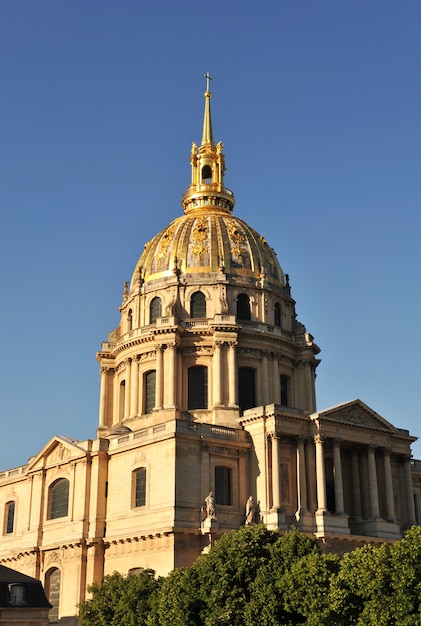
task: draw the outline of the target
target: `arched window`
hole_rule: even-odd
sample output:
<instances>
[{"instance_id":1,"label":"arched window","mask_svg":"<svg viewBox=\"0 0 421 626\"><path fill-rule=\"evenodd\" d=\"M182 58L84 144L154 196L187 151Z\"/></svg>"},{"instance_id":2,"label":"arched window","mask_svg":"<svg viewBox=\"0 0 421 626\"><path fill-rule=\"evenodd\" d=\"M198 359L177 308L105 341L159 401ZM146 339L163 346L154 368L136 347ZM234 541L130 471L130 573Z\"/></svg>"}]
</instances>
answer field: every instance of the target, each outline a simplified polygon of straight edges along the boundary
<instances>
[{"instance_id":1,"label":"arched window","mask_svg":"<svg viewBox=\"0 0 421 626\"><path fill-rule=\"evenodd\" d=\"M126 382L127 381L123 380L120 382L119 391L119 419L120 421L124 419L125 415L125 394Z\"/></svg>"},{"instance_id":2,"label":"arched window","mask_svg":"<svg viewBox=\"0 0 421 626\"><path fill-rule=\"evenodd\" d=\"M45 588L48 599L52 607L49 612L49 624L55 624L59 622L59 609L61 589L61 571L57 568L52 568L46 573L45 582Z\"/></svg>"},{"instance_id":3,"label":"arched window","mask_svg":"<svg viewBox=\"0 0 421 626\"><path fill-rule=\"evenodd\" d=\"M276 302L274 306L274 325L280 327L281 325L281 308L279 302Z\"/></svg>"},{"instance_id":4,"label":"arched window","mask_svg":"<svg viewBox=\"0 0 421 626\"><path fill-rule=\"evenodd\" d=\"M69 480L62 478L60 478L53 483L49 488L48 503L48 519L55 519L67 516L68 514L69 486Z\"/></svg>"},{"instance_id":5,"label":"arched window","mask_svg":"<svg viewBox=\"0 0 421 626\"><path fill-rule=\"evenodd\" d=\"M206 301L205 297L203 293L199 291L193 293L190 300L190 318L198 318L202 319L206 318Z\"/></svg>"},{"instance_id":6,"label":"arched window","mask_svg":"<svg viewBox=\"0 0 421 626\"><path fill-rule=\"evenodd\" d=\"M133 322L133 316L132 309L129 309L127 317L126 327L126 331L128 332L132 330Z\"/></svg>"},{"instance_id":7,"label":"arched window","mask_svg":"<svg viewBox=\"0 0 421 626\"><path fill-rule=\"evenodd\" d=\"M14 529L15 506L15 501L8 501L5 506L4 529L4 534L9 534L13 533Z\"/></svg>"},{"instance_id":8,"label":"arched window","mask_svg":"<svg viewBox=\"0 0 421 626\"><path fill-rule=\"evenodd\" d=\"M212 171L210 166L209 165L205 165L202 169L202 183L208 184L212 183Z\"/></svg>"},{"instance_id":9,"label":"arched window","mask_svg":"<svg viewBox=\"0 0 421 626\"><path fill-rule=\"evenodd\" d=\"M145 407L144 411L146 414L151 413L155 405L156 381L156 370L145 373L144 381L145 391L144 395L145 399Z\"/></svg>"},{"instance_id":10,"label":"arched window","mask_svg":"<svg viewBox=\"0 0 421 626\"><path fill-rule=\"evenodd\" d=\"M208 374L207 367L203 366L195 366L188 369L188 410L201 409L208 409Z\"/></svg>"},{"instance_id":11,"label":"arched window","mask_svg":"<svg viewBox=\"0 0 421 626\"><path fill-rule=\"evenodd\" d=\"M288 376L284 375L281 375L280 378L281 403L281 405L286 406L290 405L289 404L288 399L289 392L288 394L289 388L289 380Z\"/></svg>"},{"instance_id":12,"label":"arched window","mask_svg":"<svg viewBox=\"0 0 421 626\"><path fill-rule=\"evenodd\" d=\"M151 302L150 305L150 319L149 323L152 324L156 324L158 317L159 319L162 315L162 303L160 298L158 297L154 297Z\"/></svg>"},{"instance_id":13,"label":"arched window","mask_svg":"<svg viewBox=\"0 0 421 626\"><path fill-rule=\"evenodd\" d=\"M238 295L237 302L237 319L246 321L251 319L250 306L250 302L249 298L247 294L242 293Z\"/></svg>"},{"instance_id":14,"label":"arched window","mask_svg":"<svg viewBox=\"0 0 421 626\"><path fill-rule=\"evenodd\" d=\"M256 406L255 385L255 371L253 368L245 367L240 367L238 371L239 400L239 404L241 412L252 407Z\"/></svg>"},{"instance_id":15,"label":"arched window","mask_svg":"<svg viewBox=\"0 0 421 626\"><path fill-rule=\"evenodd\" d=\"M221 466L215 466L215 500L216 504L228 506L232 504L232 469L227 467Z\"/></svg>"},{"instance_id":16,"label":"arched window","mask_svg":"<svg viewBox=\"0 0 421 626\"><path fill-rule=\"evenodd\" d=\"M136 507L146 506L146 468L142 468L136 469L133 473L133 506Z\"/></svg>"}]
</instances>

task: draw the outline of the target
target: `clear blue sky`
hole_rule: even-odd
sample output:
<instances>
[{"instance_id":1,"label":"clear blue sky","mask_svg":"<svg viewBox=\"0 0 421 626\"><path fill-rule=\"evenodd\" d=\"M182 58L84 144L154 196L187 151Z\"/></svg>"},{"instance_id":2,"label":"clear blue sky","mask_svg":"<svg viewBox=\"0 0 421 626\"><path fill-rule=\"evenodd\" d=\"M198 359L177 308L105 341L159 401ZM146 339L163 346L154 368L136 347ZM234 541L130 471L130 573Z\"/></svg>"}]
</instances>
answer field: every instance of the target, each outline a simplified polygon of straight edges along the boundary
<instances>
[{"instance_id":1,"label":"clear blue sky","mask_svg":"<svg viewBox=\"0 0 421 626\"><path fill-rule=\"evenodd\" d=\"M359 397L393 424L421 437L420 331L421 155L421 2L417 0L303 0L183 2L14 0L0 2L0 267L2 354L0 365L1 469L17 466L39 451L54 434L94 438L98 418L99 374L95 353L118 322L123 282L129 278L146 242L181 212L180 197L190 183L189 154L192 141L200 142L205 71L212 73L212 109L215 140L223 140L227 163L226 184L236 195L235 213L265 236L290 278L299 317L322 349L317 381L318 409ZM421 443L413 445L414 456L421 459Z\"/></svg>"}]
</instances>

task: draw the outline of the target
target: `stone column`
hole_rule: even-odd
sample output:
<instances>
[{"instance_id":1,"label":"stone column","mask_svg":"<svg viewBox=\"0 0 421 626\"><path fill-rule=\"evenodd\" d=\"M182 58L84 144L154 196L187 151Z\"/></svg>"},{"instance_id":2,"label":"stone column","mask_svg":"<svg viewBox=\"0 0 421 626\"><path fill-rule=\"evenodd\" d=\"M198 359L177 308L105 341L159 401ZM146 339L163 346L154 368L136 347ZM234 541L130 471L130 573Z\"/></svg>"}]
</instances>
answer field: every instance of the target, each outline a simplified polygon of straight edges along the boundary
<instances>
[{"instance_id":1,"label":"stone column","mask_svg":"<svg viewBox=\"0 0 421 626\"><path fill-rule=\"evenodd\" d=\"M173 409L176 405L175 395L176 391L176 382L175 377L176 369L176 365L177 347L175 342L170 342L172 343L167 344L169 361L168 368L168 407Z\"/></svg>"},{"instance_id":2,"label":"stone column","mask_svg":"<svg viewBox=\"0 0 421 626\"><path fill-rule=\"evenodd\" d=\"M107 389L108 368L104 367L101 367L100 390L100 395L99 418L99 427L105 426L106 418Z\"/></svg>"},{"instance_id":3,"label":"stone column","mask_svg":"<svg viewBox=\"0 0 421 626\"><path fill-rule=\"evenodd\" d=\"M156 378L155 401L155 409L163 409L163 348L162 344L156 344Z\"/></svg>"},{"instance_id":4,"label":"stone column","mask_svg":"<svg viewBox=\"0 0 421 626\"><path fill-rule=\"evenodd\" d=\"M375 452L375 445L368 445L368 470L369 492L370 496L371 510L372 518L377 519L380 517L379 504L378 488L376 467Z\"/></svg>"},{"instance_id":5,"label":"stone column","mask_svg":"<svg viewBox=\"0 0 421 626\"><path fill-rule=\"evenodd\" d=\"M315 512L317 510L316 477L315 470L316 466L315 457L315 448L314 443L312 439L307 439L305 448L306 456L306 470L308 490L307 491L307 501L308 507L311 512Z\"/></svg>"},{"instance_id":6,"label":"stone column","mask_svg":"<svg viewBox=\"0 0 421 626\"><path fill-rule=\"evenodd\" d=\"M316 450L316 471L317 489L318 513L322 513L327 511L326 486L325 476L324 453L323 447L324 437L320 434L316 434L314 439Z\"/></svg>"},{"instance_id":7,"label":"stone column","mask_svg":"<svg viewBox=\"0 0 421 626\"><path fill-rule=\"evenodd\" d=\"M117 372L115 371L113 382L113 413L112 424L118 423L120 418L119 416L120 398L120 387L119 378Z\"/></svg>"},{"instance_id":8,"label":"stone column","mask_svg":"<svg viewBox=\"0 0 421 626\"><path fill-rule=\"evenodd\" d=\"M238 407L237 392L237 372L236 353L236 349L237 341L230 341L229 344L228 374L229 407Z\"/></svg>"},{"instance_id":9,"label":"stone column","mask_svg":"<svg viewBox=\"0 0 421 626\"><path fill-rule=\"evenodd\" d=\"M131 359L125 359L125 397L124 414L124 418L129 417L131 414L130 400L131 392Z\"/></svg>"},{"instance_id":10,"label":"stone column","mask_svg":"<svg viewBox=\"0 0 421 626\"><path fill-rule=\"evenodd\" d=\"M218 341L214 341L213 367L213 406L222 406L221 385L222 374L221 361L221 349L224 342Z\"/></svg>"},{"instance_id":11,"label":"stone column","mask_svg":"<svg viewBox=\"0 0 421 626\"><path fill-rule=\"evenodd\" d=\"M279 442L280 437L278 433L274 432L270 436L272 447L272 509L280 509L280 465Z\"/></svg>"},{"instance_id":12,"label":"stone column","mask_svg":"<svg viewBox=\"0 0 421 626\"><path fill-rule=\"evenodd\" d=\"M387 513L387 517L388 521L395 521L396 517L395 512L394 500L393 487L393 482L391 464L391 450L388 448L384 448L384 465L385 487L386 495Z\"/></svg>"},{"instance_id":13,"label":"stone column","mask_svg":"<svg viewBox=\"0 0 421 626\"><path fill-rule=\"evenodd\" d=\"M138 408L139 386L139 363L138 358L134 357L131 362L131 377L130 410L130 414L136 416L138 413Z\"/></svg>"},{"instance_id":14,"label":"stone column","mask_svg":"<svg viewBox=\"0 0 421 626\"><path fill-rule=\"evenodd\" d=\"M273 365L272 363L273 371L273 397L274 403L279 404L281 403L280 392L280 380L279 371L278 360L275 354L273 354Z\"/></svg>"},{"instance_id":15,"label":"stone column","mask_svg":"<svg viewBox=\"0 0 421 626\"><path fill-rule=\"evenodd\" d=\"M334 439L333 446L333 465L334 481L335 503L335 512L340 515L345 513L344 512L343 478L342 473L341 457L340 440L338 439Z\"/></svg>"},{"instance_id":16,"label":"stone column","mask_svg":"<svg viewBox=\"0 0 421 626\"><path fill-rule=\"evenodd\" d=\"M308 513L307 496L306 474L305 459L304 440L302 437L298 437L297 442L297 483L298 505L297 515L299 516L304 513Z\"/></svg>"},{"instance_id":17,"label":"stone column","mask_svg":"<svg viewBox=\"0 0 421 626\"><path fill-rule=\"evenodd\" d=\"M262 364L261 377L262 389L261 400L263 405L267 405L269 401L268 366L268 359L267 352L263 351L262 356Z\"/></svg>"},{"instance_id":18,"label":"stone column","mask_svg":"<svg viewBox=\"0 0 421 626\"><path fill-rule=\"evenodd\" d=\"M411 468L411 456L406 454L404 462L405 488L406 492L407 510L407 514L408 518L407 523L408 527L416 524L415 507L414 503L413 486Z\"/></svg>"},{"instance_id":19,"label":"stone column","mask_svg":"<svg viewBox=\"0 0 421 626\"><path fill-rule=\"evenodd\" d=\"M359 521L362 520L361 491L360 483L359 466L359 457L358 450L352 448L352 488L353 492L354 514L354 518Z\"/></svg>"}]
</instances>

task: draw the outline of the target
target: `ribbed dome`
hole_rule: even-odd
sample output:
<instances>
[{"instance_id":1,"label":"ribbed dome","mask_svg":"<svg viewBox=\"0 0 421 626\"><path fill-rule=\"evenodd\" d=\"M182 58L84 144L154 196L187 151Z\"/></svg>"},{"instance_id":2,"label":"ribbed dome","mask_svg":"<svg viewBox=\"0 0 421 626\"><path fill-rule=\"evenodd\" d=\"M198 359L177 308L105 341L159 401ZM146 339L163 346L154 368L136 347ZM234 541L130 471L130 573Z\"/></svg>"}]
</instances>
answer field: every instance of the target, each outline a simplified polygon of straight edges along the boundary
<instances>
[{"instance_id":1,"label":"ribbed dome","mask_svg":"<svg viewBox=\"0 0 421 626\"><path fill-rule=\"evenodd\" d=\"M201 210L193 211L174 220L148 243L135 269L132 279L132 287L141 274L142 282L147 282L173 275L178 271L182 277L194 274L217 273L224 273L230 276L259 279L263 278L274 287L284 287L284 274L271 247L267 244L266 240L242 220L233 216L227 211L218 211L213 207L203 208Z\"/></svg>"}]
</instances>

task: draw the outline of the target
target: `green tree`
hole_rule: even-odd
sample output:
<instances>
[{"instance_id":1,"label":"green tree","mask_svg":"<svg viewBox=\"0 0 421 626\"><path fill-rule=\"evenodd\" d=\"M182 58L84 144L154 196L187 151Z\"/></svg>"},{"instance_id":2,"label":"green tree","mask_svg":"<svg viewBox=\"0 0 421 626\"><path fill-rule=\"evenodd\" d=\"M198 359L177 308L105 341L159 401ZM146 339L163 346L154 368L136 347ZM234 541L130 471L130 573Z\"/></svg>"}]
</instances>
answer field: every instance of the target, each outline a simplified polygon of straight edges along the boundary
<instances>
[{"instance_id":1,"label":"green tree","mask_svg":"<svg viewBox=\"0 0 421 626\"><path fill-rule=\"evenodd\" d=\"M82 603L79 608L79 615L81 619L81 626L146 626L148 617L151 611L160 582L155 579L154 570L143 570L137 575L124 576L117 572L110 575L105 576L102 585L95 584L88 586L88 590L91 594L92 598Z\"/></svg>"},{"instance_id":2,"label":"green tree","mask_svg":"<svg viewBox=\"0 0 421 626\"><path fill-rule=\"evenodd\" d=\"M269 561L259 572L251 587L251 597L245 611L245 622L247 626L258 624L262 626L276 626L280 624L284 626L299 624L319 625L328 605L327 598L331 582L339 567L339 558L335 555L322 555L317 546L315 540L299 533L296 529L291 529L272 546Z\"/></svg>"},{"instance_id":3,"label":"green tree","mask_svg":"<svg viewBox=\"0 0 421 626\"><path fill-rule=\"evenodd\" d=\"M367 545L342 556L339 572L332 584L329 597L329 610L321 623L330 626L389 626L395 624L392 618L391 555L391 549L386 543L378 547Z\"/></svg>"},{"instance_id":4,"label":"green tree","mask_svg":"<svg viewBox=\"0 0 421 626\"><path fill-rule=\"evenodd\" d=\"M391 603L392 607L391 611L394 617L396 624L400 626L421 626L421 526L412 526L405 534L402 540L398 541L392 548L391 553L392 574L391 572L393 594Z\"/></svg>"}]
</instances>

